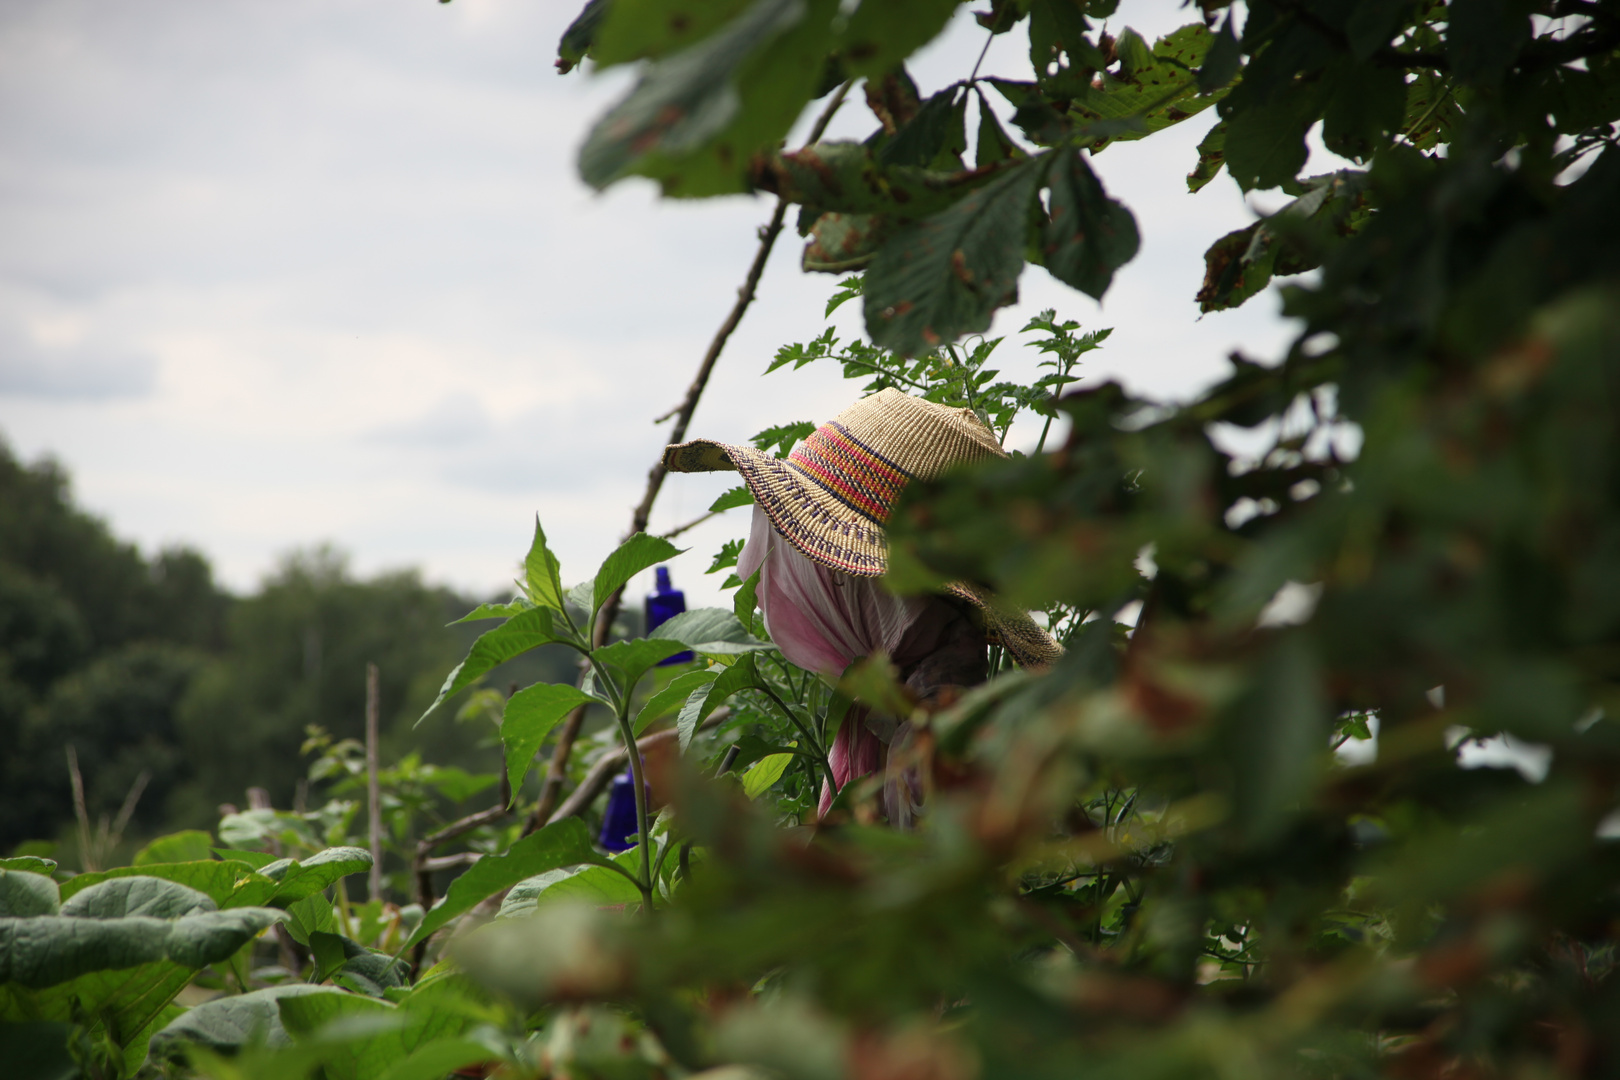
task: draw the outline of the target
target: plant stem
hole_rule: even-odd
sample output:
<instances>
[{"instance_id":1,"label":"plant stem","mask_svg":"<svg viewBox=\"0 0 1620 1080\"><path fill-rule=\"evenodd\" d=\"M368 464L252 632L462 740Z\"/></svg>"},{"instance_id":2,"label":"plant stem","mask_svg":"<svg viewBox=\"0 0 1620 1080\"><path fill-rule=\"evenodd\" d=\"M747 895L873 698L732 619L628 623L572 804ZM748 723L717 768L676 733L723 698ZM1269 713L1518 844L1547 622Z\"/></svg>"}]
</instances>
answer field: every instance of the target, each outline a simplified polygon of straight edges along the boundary
<instances>
[{"instance_id":1,"label":"plant stem","mask_svg":"<svg viewBox=\"0 0 1620 1080\"><path fill-rule=\"evenodd\" d=\"M627 748L634 790L638 835L638 845L641 855L641 874L637 884L642 894L644 913L650 916L653 910L652 893L652 876L650 838L645 782L641 757L637 747L627 707L618 714L621 736Z\"/></svg>"}]
</instances>

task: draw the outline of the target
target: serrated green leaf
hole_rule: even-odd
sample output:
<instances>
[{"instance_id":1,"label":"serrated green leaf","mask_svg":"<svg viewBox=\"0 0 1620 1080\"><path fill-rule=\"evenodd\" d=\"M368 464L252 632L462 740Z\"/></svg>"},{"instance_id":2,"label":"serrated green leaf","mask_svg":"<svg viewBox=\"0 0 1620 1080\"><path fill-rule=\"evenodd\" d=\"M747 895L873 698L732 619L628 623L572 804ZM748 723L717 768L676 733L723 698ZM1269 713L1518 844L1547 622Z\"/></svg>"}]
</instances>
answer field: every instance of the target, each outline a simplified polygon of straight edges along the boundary
<instances>
[{"instance_id":1,"label":"serrated green leaf","mask_svg":"<svg viewBox=\"0 0 1620 1080\"><path fill-rule=\"evenodd\" d=\"M500 664L532 649L565 639L555 627L553 610L537 606L510 618L500 626L486 632L474 642L466 658L450 673L434 701L418 720L418 725L445 700L469 686Z\"/></svg>"},{"instance_id":2,"label":"serrated green leaf","mask_svg":"<svg viewBox=\"0 0 1620 1080\"><path fill-rule=\"evenodd\" d=\"M524 560L525 577L522 583L527 598L534 604L544 609L561 611L564 599L560 578L560 570L557 558L550 550L540 520L537 514L531 547Z\"/></svg>"},{"instance_id":3,"label":"serrated green leaf","mask_svg":"<svg viewBox=\"0 0 1620 1080\"><path fill-rule=\"evenodd\" d=\"M709 513L720 513L731 509L753 504L754 500L752 493L746 485L740 485L726 491L715 500L709 508Z\"/></svg>"},{"instance_id":4,"label":"serrated green leaf","mask_svg":"<svg viewBox=\"0 0 1620 1080\"><path fill-rule=\"evenodd\" d=\"M637 715L633 731L638 738L650 723L673 711L688 698L695 689L712 681L719 675L719 669L710 668L686 673L676 677L667 686L650 697Z\"/></svg>"},{"instance_id":5,"label":"serrated green leaf","mask_svg":"<svg viewBox=\"0 0 1620 1080\"><path fill-rule=\"evenodd\" d=\"M508 699L503 714L501 733L512 799L516 800L534 755L558 722L577 706L597 700L571 685L541 683L521 690Z\"/></svg>"},{"instance_id":6,"label":"serrated green leaf","mask_svg":"<svg viewBox=\"0 0 1620 1080\"><path fill-rule=\"evenodd\" d=\"M526 598L520 597L506 603L484 603L448 625L456 625L493 618L510 618L534 607Z\"/></svg>"},{"instance_id":7,"label":"serrated green leaf","mask_svg":"<svg viewBox=\"0 0 1620 1080\"><path fill-rule=\"evenodd\" d=\"M867 274L864 302L866 329L873 343L907 356L928 352L963 335L988 330L994 311L1016 299L1016 284L1023 267L1026 224L1038 174L1033 160L1015 166L983 188L975 189L950 208L901 231L882 248Z\"/></svg>"},{"instance_id":8,"label":"serrated green leaf","mask_svg":"<svg viewBox=\"0 0 1620 1080\"><path fill-rule=\"evenodd\" d=\"M1120 35L1115 46L1123 61L1118 74L1103 73L1102 88L1080 87L1071 110L1073 116L1108 134L1092 141L1090 150L1095 154L1113 142L1136 140L1179 123L1215 104L1226 94L1223 88L1199 94L1199 69L1216 38L1203 23L1191 23L1157 40L1150 50L1138 34L1127 27Z\"/></svg>"},{"instance_id":9,"label":"serrated green leaf","mask_svg":"<svg viewBox=\"0 0 1620 1080\"><path fill-rule=\"evenodd\" d=\"M634 575L659 563L669 561L684 551L663 538L637 533L628 539L605 560L595 575L593 587L593 613L606 603L609 597L623 587Z\"/></svg>"},{"instance_id":10,"label":"serrated green leaf","mask_svg":"<svg viewBox=\"0 0 1620 1080\"><path fill-rule=\"evenodd\" d=\"M504 854L487 856L475 863L451 884L444 899L426 915L406 943L407 949L424 940L456 916L462 914L495 892L549 870L587 863L602 865L608 861L593 848L589 829L577 817L552 823L513 844Z\"/></svg>"}]
</instances>

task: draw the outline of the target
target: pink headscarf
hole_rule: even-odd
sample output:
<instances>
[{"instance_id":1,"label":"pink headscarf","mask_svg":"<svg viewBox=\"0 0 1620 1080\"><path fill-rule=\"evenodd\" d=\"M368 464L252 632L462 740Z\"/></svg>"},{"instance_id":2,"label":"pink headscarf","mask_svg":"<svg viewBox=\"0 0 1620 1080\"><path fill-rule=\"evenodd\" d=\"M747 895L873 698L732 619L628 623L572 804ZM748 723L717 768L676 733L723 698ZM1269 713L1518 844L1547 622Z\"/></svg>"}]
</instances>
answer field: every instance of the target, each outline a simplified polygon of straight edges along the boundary
<instances>
[{"instance_id":1,"label":"pink headscarf","mask_svg":"<svg viewBox=\"0 0 1620 1080\"><path fill-rule=\"evenodd\" d=\"M778 534L761 508L755 504L749 538L738 557L737 574L745 580L760 570L757 596L768 634L788 661L834 682L854 660L884 651L903 669L937 646L944 623L956 616L954 610L936 597L896 597L876 579L848 576L811 561ZM850 709L830 748L831 785L824 783L817 812L825 814L836 792L850 781L881 768L885 749L894 732L892 725L885 739L869 727L865 708ZM890 818L909 817L910 805L890 808Z\"/></svg>"}]
</instances>

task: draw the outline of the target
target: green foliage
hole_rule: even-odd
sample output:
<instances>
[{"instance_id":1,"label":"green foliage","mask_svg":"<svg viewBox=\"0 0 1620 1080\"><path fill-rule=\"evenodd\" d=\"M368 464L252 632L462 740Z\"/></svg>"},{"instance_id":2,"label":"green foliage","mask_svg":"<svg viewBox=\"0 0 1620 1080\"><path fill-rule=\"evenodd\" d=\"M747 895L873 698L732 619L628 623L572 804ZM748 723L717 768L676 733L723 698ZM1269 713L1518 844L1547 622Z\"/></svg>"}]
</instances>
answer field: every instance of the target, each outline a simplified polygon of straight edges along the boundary
<instances>
[{"instance_id":1,"label":"green foliage","mask_svg":"<svg viewBox=\"0 0 1620 1080\"><path fill-rule=\"evenodd\" d=\"M546 871L588 863L606 866L608 861L593 849L588 831L577 818L568 818L551 824L514 844L505 853L481 859L453 883L443 902L433 909L405 943L409 946L424 940L454 917L465 912L494 893Z\"/></svg>"},{"instance_id":2,"label":"green foliage","mask_svg":"<svg viewBox=\"0 0 1620 1080\"><path fill-rule=\"evenodd\" d=\"M925 97L897 64L940 27L950 5L596 0L564 37L562 61L647 62L635 91L592 133L582 160L598 182L637 172L681 195L736 190L751 180L801 204L816 266L859 265L826 308L863 297L871 342L824 335L781 351L771 369L835 360L848 376L975 411L1003 436L1025 411L1047 420L1036 450L910 485L890 523L891 584L973 581L1044 614L1068 651L1047 671L1003 671L935 710L918 708L884 656L858 663L837 683L791 667L765 637L749 582L732 605L679 615L645 638L596 637L594 605L673 550L637 536L570 592L538 526L518 602L480 606L468 618L504 620L473 643L440 701L536 647L570 649L589 670L583 683L471 695L466 717L502 719L513 796L553 724L587 700L613 716L594 753L675 721L630 760L638 845L609 858L582 817L468 833L471 865L418 923L381 901L351 905L338 879L365 866L364 851L317 852L351 830L352 803L304 813L254 809L222 819L216 860L183 835L153 843L143 865L54 881L45 861L0 867L0 1003L31 1035L72 1045L88 1076L133 1074L151 1034L165 1067L244 1077L407 1080L469 1067L510 1076L1599 1076L1616 1057L1616 639L1620 632L1620 146L1620 25L1606 4L1554 5L1551 23L1509 3L1255 3L1155 42L1100 31L1114 3L997 0L978 18L991 34L1026 24L1036 82L969 76ZM1170 406L1108 382L1065 394L1084 355L1106 338L1048 310L1026 324L1042 374L1023 385L987 368L1002 339L956 340L986 327L1029 259L1096 296L1134 251L1135 219L1097 186L1084 157L1216 106L1189 187L1227 170L1243 188L1282 187L1295 202L1210 248L1201 300L1209 311L1239 305L1281 275L1318 274L1281 292L1299 336L1274 364L1235 357L1229 378ZM775 143L829 73L862 75L880 128L867 140L779 153ZM887 762L814 815L836 731L846 723L893 723ZM407 757L389 775L399 843L413 834L433 775ZM351 795L359 774L352 742L315 737L320 778ZM30 634L81 641L49 590L27 585ZM308 957L255 967L249 937L277 918ZM1307 132L1359 166L1302 178ZM986 83L1011 106L1021 146L982 111ZM226 995L183 1014L167 1003L190 980ZM1518 768L1469 767L1482 740L1517 751ZM910 829L886 825L887 806L907 788L922 798ZM384 944L441 957L413 983ZM977 168L965 165L968 98L981 103ZM760 433L755 445L780 454L804 434L799 426ZM692 665L646 677L658 659L691 649ZM475 777L445 773L446 789L472 793Z\"/></svg>"}]
</instances>

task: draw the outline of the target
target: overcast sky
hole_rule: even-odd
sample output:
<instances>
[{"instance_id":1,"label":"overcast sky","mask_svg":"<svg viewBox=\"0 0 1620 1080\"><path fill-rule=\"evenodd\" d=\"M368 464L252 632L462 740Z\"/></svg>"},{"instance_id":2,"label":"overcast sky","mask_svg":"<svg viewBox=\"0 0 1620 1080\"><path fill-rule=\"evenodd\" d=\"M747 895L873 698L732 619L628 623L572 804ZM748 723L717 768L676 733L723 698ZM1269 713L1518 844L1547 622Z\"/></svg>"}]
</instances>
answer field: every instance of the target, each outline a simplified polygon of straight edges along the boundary
<instances>
[{"instance_id":1,"label":"overcast sky","mask_svg":"<svg viewBox=\"0 0 1620 1080\"><path fill-rule=\"evenodd\" d=\"M72 472L79 501L147 550L178 541L204 550L230 588L250 590L287 550L331 540L364 572L418 565L429 579L485 594L509 581L538 511L572 580L588 575L621 533L666 431L650 422L677 402L742 276L772 205L766 197L665 204L640 180L597 195L577 181L573 158L587 128L629 84L629 72L555 74L554 43L578 6L573 0L137 0L44 0L0 7L0 429L25 460L52 454ZM1101 306L1029 267L1021 281L1022 304L997 316L1004 370L1029 372L1035 361L1016 331L1042 307L1116 333L1081 373L1163 397L1185 397L1224 372L1229 351L1275 357L1289 336L1271 295L1200 321L1194 300L1208 243L1254 216L1226 176L1192 197L1184 187L1213 111L1147 141L1111 147L1094 162L1107 187L1135 211L1144 242ZM771 423L828 419L857 395L834 371L759 376L778 345L815 336L834 277L800 273L798 237L779 243L757 302L724 355L691 431L738 442ZM985 37L965 13L912 67L925 93L967 73ZM735 477L672 477L653 517L658 531L699 514ZM674 571L698 600L713 592L700 573L723 539L747 532L743 511L687 534L695 550ZM1151 38L1195 17L1175 0L1125 0L1111 30L1130 23ZM995 40L985 71L1027 78L1021 32ZM863 137L875 123L855 93L832 132ZM858 304L837 314L842 334L858 333Z\"/></svg>"}]
</instances>

